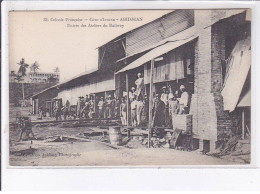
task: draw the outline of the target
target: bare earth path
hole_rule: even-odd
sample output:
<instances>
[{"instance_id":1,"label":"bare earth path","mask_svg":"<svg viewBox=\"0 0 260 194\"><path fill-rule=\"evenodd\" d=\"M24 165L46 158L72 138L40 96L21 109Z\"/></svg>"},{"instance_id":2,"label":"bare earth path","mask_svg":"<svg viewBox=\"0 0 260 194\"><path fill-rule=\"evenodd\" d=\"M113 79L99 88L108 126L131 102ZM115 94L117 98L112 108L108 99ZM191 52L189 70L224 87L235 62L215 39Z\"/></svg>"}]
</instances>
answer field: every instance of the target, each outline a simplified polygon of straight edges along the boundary
<instances>
[{"instance_id":1,"label":"bare earth path","mask_svg":"<svg viewBox=\"0 0 260 194\"><path fill-rule=\"evenodd\" d=\"M129 166L133 165L146 166L156 165L154 166L171 165L220 165L235 164L227 160L207 156L194 151L190 152L164 148L147 148L139 143L131 139L131 143L138 144L135 149L123 148L118 150L97 142L82 142L78 141L70 142L47 142L43 140L38 140L17 142L19 135L19 130L13 130L10 133L10 138L12 142L10 148L10 165L13 166ZM34 127L33 130L37 138L44 139L49 136L78 136L83 133L90 130L89 128L62 128L58 126L48 126L44 127Z\"/></svg>"}]
</instances>

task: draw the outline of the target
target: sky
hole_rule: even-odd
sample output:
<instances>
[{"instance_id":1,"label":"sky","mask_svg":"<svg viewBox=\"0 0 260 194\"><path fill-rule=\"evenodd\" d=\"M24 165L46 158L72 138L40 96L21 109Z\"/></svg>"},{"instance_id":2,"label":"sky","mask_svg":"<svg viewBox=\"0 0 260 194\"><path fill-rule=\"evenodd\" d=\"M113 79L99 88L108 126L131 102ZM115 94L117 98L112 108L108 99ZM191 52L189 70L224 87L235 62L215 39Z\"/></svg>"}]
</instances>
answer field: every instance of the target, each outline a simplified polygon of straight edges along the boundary
<instances>
[{"instance_id":1,"label":"sky","mask_svg":"<svg viewBox=\"0 0 260 194\"><path fill-rule=\"evenodd\" d=\"M98 47L118 36L137 27L141 26L170 12L170 10L141 10L137 11L27 11L29 12L21 11L9 12L9 71L13 70L17 71L20 66L16 64L24 57L26 63L30 65L36 61L39 63L41 72L53 72L55 67L59 67L62 81L69 79L89 70L97 68L98 54ZM122 18L137 18L136 21L120 21ZM109 27L110 24L117 24L117 27ZM86 25L87 27L81 27L82 24ZM88 27L89 24L96 27ZM108 27L103 27L104 23ZM77 25L80 27L75 27Z\"/></svg>"}]
</instances>

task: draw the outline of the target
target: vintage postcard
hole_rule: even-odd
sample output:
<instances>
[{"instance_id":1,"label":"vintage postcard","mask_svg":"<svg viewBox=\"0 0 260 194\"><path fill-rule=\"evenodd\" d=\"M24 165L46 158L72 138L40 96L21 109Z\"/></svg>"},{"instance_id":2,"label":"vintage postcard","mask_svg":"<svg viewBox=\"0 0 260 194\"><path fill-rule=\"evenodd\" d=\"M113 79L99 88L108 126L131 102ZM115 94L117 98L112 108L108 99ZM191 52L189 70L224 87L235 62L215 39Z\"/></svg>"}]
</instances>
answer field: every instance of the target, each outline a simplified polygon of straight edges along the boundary
<instances>
[{"instance_id":1,"label":"vintage postcard","mask_svg":"<svg viewBox=\"0 0 260 194\"><path fill-rule=\"evenodd\" d=\"M251 16L251 9L177 9L175 10L114 10L92 11L10 11L8 16L9 56L9 165L22 167L41 166L162 166L197 165L243 165L251 163Z\"/></svg>"}]
</instances>

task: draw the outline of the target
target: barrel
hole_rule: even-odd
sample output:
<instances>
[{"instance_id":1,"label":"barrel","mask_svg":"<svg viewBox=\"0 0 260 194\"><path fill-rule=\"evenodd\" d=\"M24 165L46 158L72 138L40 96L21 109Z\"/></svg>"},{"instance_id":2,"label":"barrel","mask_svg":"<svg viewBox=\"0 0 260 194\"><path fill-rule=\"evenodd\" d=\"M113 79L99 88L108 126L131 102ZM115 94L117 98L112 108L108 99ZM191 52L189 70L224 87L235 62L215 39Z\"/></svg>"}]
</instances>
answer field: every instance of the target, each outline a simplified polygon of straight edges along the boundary
<instances>
[{"instance_id":1,"label":"barrel","mask_svg":"<svg viewBox=\"0 0 260 194\"><path fill-rule=\"evenodd\" d=\"M122 136L121 132L120 127L109 127L109 133L110 143L113 145L120 145L122 142Z\"/></svg>"}]
</instances>

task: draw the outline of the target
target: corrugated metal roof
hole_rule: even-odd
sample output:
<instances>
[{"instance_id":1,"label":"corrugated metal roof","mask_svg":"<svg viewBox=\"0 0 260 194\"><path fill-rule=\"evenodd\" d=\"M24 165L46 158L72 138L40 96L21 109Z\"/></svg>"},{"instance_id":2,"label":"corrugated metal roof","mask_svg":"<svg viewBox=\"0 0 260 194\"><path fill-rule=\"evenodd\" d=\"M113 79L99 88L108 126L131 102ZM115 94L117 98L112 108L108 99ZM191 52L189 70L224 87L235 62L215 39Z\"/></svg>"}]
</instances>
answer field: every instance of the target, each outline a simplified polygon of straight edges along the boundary
<instances>
[{"instance_id":1,"label":"corrugated metal roof","mask_svg":"<svg viewBox=\"0 0 260 194\"><path fill-rule=\"evenodd\" d=\"M178 41L168 42L162 45L155 48L149 52L145 54L130 64L124 68L117 72L118 73L124 72L138 67L155 58L160 56L186 43L193 40L198 36L196 32L197 31L192 31L192 32L188 38L179 40Z\"/></svg>"},{"instance_id":2,"label":"corrugated metal roof","mask_svg":"<svg viewBox=\"0 0 260 194\"><path fill-rule=\"evenodd\" d=\"M143 24L139 26L124 33L118 36L117 36L111 40L103 44L96 48L97 49L109 43L110 42L114 41L118 39L122 39L125 35L129 33L142 27L150 24L153 23L153 22L158 20L176 11L177 10L169 10L170 12L161 16L161 17L155 19L145 24Z\"/></svg>"},{"instance_id":3,"label":"corrugated metal roof","mask_svg":"<svg viewBox=\"0 0 260 194\"><path fill-rule=\"evenodd\" d=\"M168 38L165 39L157 43L142 50L131 55L130 55L118 60L117 62L119 62L123 60L133 56L137 54L144 53L142 52L148 51L152 49L162 45L168 42L172 42L181 40L186 39L192 36L196 33L196 28L197 27L193 26L189 28Z\"/></svg>"}]
</instances>

